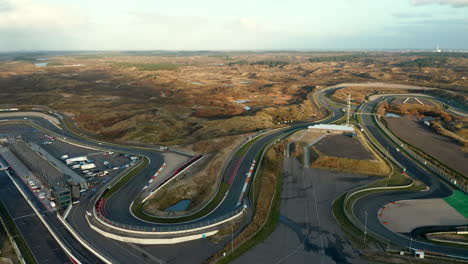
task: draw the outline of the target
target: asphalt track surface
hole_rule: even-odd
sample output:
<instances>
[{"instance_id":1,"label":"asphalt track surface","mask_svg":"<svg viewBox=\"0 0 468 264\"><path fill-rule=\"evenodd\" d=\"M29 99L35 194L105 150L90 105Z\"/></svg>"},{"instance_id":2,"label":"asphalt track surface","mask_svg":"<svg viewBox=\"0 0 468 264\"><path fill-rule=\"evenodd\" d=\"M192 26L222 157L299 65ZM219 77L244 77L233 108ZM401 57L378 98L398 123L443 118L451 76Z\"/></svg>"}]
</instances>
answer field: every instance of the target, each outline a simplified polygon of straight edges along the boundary
<instances>
[{"instance_id":1,"label":"asphalt track surface","mask_svg":"<svg viewBox=\"0 0 468 264\"><path fill-rule=\"evenodd\" d=\"M140 192L151 176L160 168L164 161L162 155L158 152L122 146L108 145L85 140L66 130L61 130L54 126L50 122L38 117L26 117L43 127L65 137L70 140L92 146L121 152L147 156L150 160L150 164L138 175L134 177L130 183L125 185L107 200L105 208L105 214L108 219L125 225L154 228L171 226L175 229L184 227L188 224L195 224L204 222L224 216L234 211L238 208L244 206L244 203L238 204L246 178L246 175L257 155L265 146L279 137L307 127L310 123L298 125L267 134L255 142L251 147L244 155L240 164L236 159L230 160L225 171L224 179L232 178L231 186L226 196L222 202L214 211L203 217L193 221L177 224L173 224L153 223L136 218L132 215L129 209L132 203ZM344 114L338 109L333 109L335 115L326 122L331 122L340 118ZM326 99L320 93L318 100L321 101L321 105L328 105ZM24 116L17 116L9 120L24 120ZM232 176L233 168L237 167L236 173Z\"/></svg>"},{"instance_id":2,"label":"asphalt track surface","mask_svg":"<svg viewBox=\"0 0 468 264\"><path fill-rule=\"evenodd\" d=\"M23 236L36 259L40 263L72 263L70 259L51 235L8 176L5 171L0 171L0 196ZM27 195L58 236L76 258L82 263L102 263L96 257L87 250L79 243L64 229L54 213L48 211L46 207L39 200L21 180L17 179L16 181ZM16 177L13 172L12 177ZM4 164L7 162L1 160Z\"/></svg>"},{"instance_id":3,"label":"asphalt track surface","mask_svg":"<svg viewBox=\"0 0 468 264\"><path fill-rule=\"evenodd\" d=\"M381 132L377 126L373 123L371 115L362 115L363 122L370 133L396 160L406 168L408 173L413 177L421 181L429 187L429 190L420 192L405 192L397 191L381 192L365 196L361 199L357 200L353 208L355 214L362 224L365 222L365 213L368 212L368 230L396 244L417 250L421 250L468 259L468 251L464 249L431 244L421 238L411 237L407 234L402 234L394 233L382 224L377 215L378 210L387 204L395 201L417 199L442 198L452 194L452 189L438 177L428 170L406 156L401 152L396 150L396 146L387 138ZM373 107L385 98L380 98L367 104L363 108L363 113L372 113Z\"/></svg>"},{"instance_id":4,"label":"asphalt track surface","mask_svg":"<svg viewBox=\"0 0 468 264\"><path fill-rule=\"evenodd\" d=\"M138 155L143 155L149 158L150 164L143 172L133 178L131 182L127 184L112 196L107 203L105 211L106 217L114 221L130 225L138 225L159 227L168 225L156 223L152 224L136 218L130 213L129 207L142 188L163 163L163 158L160 153L141 149L95 142L84 139L67 130L60 129L45 119L38 117L21 115L1 119L7 121L30 121L69 140L86 145L110 150ZM169 258L175 263L182 263L180 255L170 255L168 250L161 250L165 246L154 246L151 251L145 251L143 246L136 246L129 248L127 244L103 237L90 228L85 218L86 210L93 197L93 193L89 192L76 207L75 205L69 216L68 223L92 246L113 262L126 263L165 263ZM191 223L201 222L217 218L235 210L237 206L247 173L258 152L266 145L277 137L307 127L309 124L301 124L264 136L254 144L244 155L240 164L235 158L228 163L225 178L232 177L232 185L228 194L221 205L208 215ZM186 253L193 252L192 256L199 256L198 261L192 257L195 262L200 262L209 257L218 250L215 245L202 246L204 239L199 241L173 245L172 248L182 248L188 245L191 250L184 249ZM329 122L339 119L343 115L339 109L333 109L334 113ZM321 105L327 105L327 99L321 94L317 97ZM63 226L54 218L55 228L63 230ZM232 175L232 171L234 167L238 167L236 175ZM155 252L159 252L158 256L163 258L155 257ZM172 225L181 226L187 223ZM96 259L93 255L89 259ZM36 232L39 237L41 232Z\"/></svg>"},{"instance_id":5,"label":"asphalt track surface","mask_svg":"<svg viewBox=\"0 0 468 264\"><path fill-rule=\"evenodd\" d=\"M85 144L116 151L148 156L151 161L150 165L140 174L136 176L109 200L106 207L106 214L109 219L126 224L158 227L164 225L157 223L149 223L133 217L128 208L145 184L163 162L162 156L156 152L128 147L104 144L100 144L83 139L70 132L61 130L44 119L36 117L27 117L37 124L58 134ZM436 177L430 174L394 149L390 148L391 154L402 164L407 167L410 173L430 186L430 191L426 192L411 193L393 192L368 196L357 201L355 208L357 217L362 221L364 212L376 212L370 215L368 229L383 236L400 245L409 245L409 239L386 229L377 218L377 210L389 201L419 198L433 198L449 196L452 191ZM308 126L310 124L302 124L268 134L256 142L243 157L242 162L238 165L238 160L233 159L229 162L226 173L232 174L232 168L238 167L237 173L235 174L228 194L219 207L208 215L191 223L214 219L236 209L245 179L245 175L257 154L267 144L278 137ZM82 229L78 230L90 243L101 251L107 252L112 251L112 257L118 250L118 246L114 251L100 243L95 243L95 239L99 240L103 237L90 230L84 218L84 210L70 221L73 226ZM430 251L459 256L465 256L467 253L457 249L425 244L423 242L413 241L413 248L418 248ZM369 116L364 116L364 122L374 136L384 145L391 145L372 124ZM334 112L334 116L326 122L331 122L340 118L343 114L340 110L327 106ZM321 106L327 105L324 95L320 93L317 98ZM24 117L16 117L9 120L22 120ZM129 259L136 260L131 258L134 253L126 254ZM91 201L90 197L81 203ZM83 209L86 206L78 206ZM176 226L185 224L173 224Z\"/></svg>"},{"instance_id":6,"label":"asphalt track surface","mask_svg":"<svg viewBox=\"0 0 468 264\"><path fill-rule=\"evenodd\" d=\"M244 203L238 204L246 178L246 175L257 155L265 146L279 137L301 129L305 128L310 124L302 124L268 134L256 141L240 159L232 159L227 165L223 179L230 179L231 186L226 196L220 205L214 210L205 216L199 219L179 224L170 224L173 228L183 227L187 225L201 223L224 216L234 211L238 208L244 206ZM152 223L135 218L130 212L130 210L122 210L129 207L149 178L141 177L135 177L131 184L127 184L112 196L106 203L106 214L107 218L124 224L157 228L163 226L165 228L168 224ZM150 166L141 174L148 175L152 175L164 162L160 159L155 161L152 160ZM343 114L339 109L335 109L334 116L326 122L331 122L340 118ZM326 104L325 98L320 97L322 104Z\"/></svg>"}]
</instances>

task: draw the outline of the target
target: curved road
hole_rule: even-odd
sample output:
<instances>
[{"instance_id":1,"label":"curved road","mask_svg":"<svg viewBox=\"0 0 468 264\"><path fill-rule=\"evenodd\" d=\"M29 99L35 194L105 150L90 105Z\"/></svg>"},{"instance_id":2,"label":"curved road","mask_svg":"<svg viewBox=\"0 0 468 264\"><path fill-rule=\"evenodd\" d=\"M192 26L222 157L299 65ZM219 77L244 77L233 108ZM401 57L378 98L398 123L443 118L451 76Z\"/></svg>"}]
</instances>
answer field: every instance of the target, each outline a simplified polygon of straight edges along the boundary
<instances>
[{"instance_id":1,"label":"curved road","mask_svg":"<svg viewBox=\"0 0 468 264\"><path fill-rule=\"evenodd\" d=\"M363 115L363 122L370 132L384 147L389 146L390 153L393 157L407 168L411 175L429 186L431 190L424 192L389 192L373 194L360 199L356 202L355 211L357 218L363 222L365 212L369 212L368 225L369 230L386 238L399 245L407 246L412 242L412 247L433 252L464 257L468 257L468 253L460 249L438 246L419 241L412 241L407 237L394 233L381 224L377 216L377 212L383 205L396 200L445 197L451 194L451 189L439 179L399 152L394 147L380 132L374 125L370 115ZM106 215L109 219L123 224L141 226L159 227L168 225L159 223L150 223L134 217L129 210L130 205L140 192L142 188L163 163L163 158L160 153L144 149L106 144L86 140L67 130L62 130L42 118L27 116L31 120L43 127L67 138L84 144L106 149L146 156L152 161L140 174L134 177L130 183L125 185L108 200L106 206ZM222 178L231 182L230 190L221 204L209 214L189 223L192 224L199 223L225 215L235 210L239 206L244 206L238 204L247 173L258 152L270 142L281 136L307 127L311 123L307 123L272 132L264 136L253 144L243 157L236 157L230 160ZM87 225L84 215L87 207L86 203L94 201L88 196L70 215L71 225L91 241L96 235ZM333 117L326 122L332 122L343 116L341 109L330 107L322 89L317 96L318 103L333 111ZM371 113L373 105L382 99L377 100L367 104L363 107L364 112ZM13 120L23 120L26 116L7 118ZM338 85L327 88L327 90L340 88L345 85ZM170 224L174 227L182 226L187 223ZM235 167L239 167L236 173L232 174ZM102 244L94 247L103 249ZM118 255L113 257L118 259Z\"/></svg>"},{"instance_id":2,"label":"curved road","mask_svg":"<svg viewBox=\"0 0 468 264\"><path fill-rule=\"evenodd\" d=\"M357 218L363 223L365 222L365 214L368 213L367 224L368 230L375 233L396 244L417 250L421 250L464 258L468 258L468 252L466 249L447 247L433 244L420 240L416 240L416 238L393 232L383 225L378 218L377 212L385 205L394 201L416 199L442 198L451 195L453 191L450 187L437 176L414 161L409 158L401 152L396 150L396 146L385 136L381 132L372 120L373 116L366 114L362 115L363 124L374 138L382 145L384 149L388 149L390 155L406 168L408 173L414 178L422 182L428 186L429 190L425 191L411 192L394 191L386 192L380 192L365 196L355 202L353 209ZM362 109L362 113L373 113L373 109L376 104L385 99L382 97L365 105Z\"/></svg>"}]
</instances>

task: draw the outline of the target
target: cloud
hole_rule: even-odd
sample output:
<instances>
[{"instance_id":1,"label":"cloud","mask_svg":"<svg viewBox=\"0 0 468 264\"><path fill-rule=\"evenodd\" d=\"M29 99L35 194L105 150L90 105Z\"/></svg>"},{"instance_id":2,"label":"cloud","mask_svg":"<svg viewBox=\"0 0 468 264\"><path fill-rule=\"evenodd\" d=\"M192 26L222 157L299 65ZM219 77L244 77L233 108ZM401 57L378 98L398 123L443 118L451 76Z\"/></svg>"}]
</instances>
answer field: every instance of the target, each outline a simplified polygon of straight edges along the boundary
<instances>
[{"instance_id":1,"label":"cloud","mask_svg":"<svg viewBox=\"0 0 468 264\"><path fill-rule=\"evenodd\" d=\"M243 17L239 19L239 22L242 27L248 30L255 31L260 31L261 29L261 27L257 20L253 19L254 18Z\"/></svg>"},{"instance_id":2,"label":"cloud","mask_svg":"<svg viewBox=\"0 0 468 264\"><path fill-rule=\"evenodd\" d=\"M427 13L395 13L391 15L394 16L392 17L405 19L414 18L428 18L432 17L432 15Z\"/></svg>"},{"instance_id":3,"label":"cloud","mask_svg":"<svg viewBox=\"0 0 468 264\"><path fill-rule=\"evenodd\" d=\"M439 4L442 5L451 5L454 7L467 7L468 5L468 0L411 0L412 4L417 5Z\"/></svg>"},{"instance_id":4,"label":"cloud","mask_svg":"<svg viewBox=\"0 0 468 264\"><path fill-rule=\"evenodd\" d=\"M11 4L4 1L0 1L0 13L6 12L11 10L12 8L12 6L10 5Z\"/></svg>"},{"instance_id":5,"label":"cloud","mask_svg":"<svg viewBox=\"0 0 468 264\"><path fill-rule=\"evenodd\" d=\"M178 27L179 28L185 28L205 26L209 25L210 23L208 20L202 17L190 16L186 16L168 15L157 12L151 12L135 11L130 13L130 15L137 19L140 23L150 25L157 25L169 27L174 28Z\"/></svg>"},{"instance_id":6,"label":"cloud","mask_svg":"<svg viewBox=\"0 0 468 264\"><path fill-rule=\"evenodd\" d=\"M52 5L43 0L0 0L0 29L5 28L10 30L15 29L26 29L31 30L38 29L42 31L62 29L78 26L83 24L83 18L75 12L57 5Z\"/></svg>"},{"instance_id":7,"label":"cloud","mask_svg":"<svg viewBox=\"0 0 468 264\"><path fill-rule=\"evenodd\" d=\"M0 0L0 35L2 36L0 42L0 50L33 49L63 49L68 46L73 45L79 35L86 31L89 27L87 20L75 10L69 9L57 4L52 4L45 0Z\"/></svg>"}]
</instances>

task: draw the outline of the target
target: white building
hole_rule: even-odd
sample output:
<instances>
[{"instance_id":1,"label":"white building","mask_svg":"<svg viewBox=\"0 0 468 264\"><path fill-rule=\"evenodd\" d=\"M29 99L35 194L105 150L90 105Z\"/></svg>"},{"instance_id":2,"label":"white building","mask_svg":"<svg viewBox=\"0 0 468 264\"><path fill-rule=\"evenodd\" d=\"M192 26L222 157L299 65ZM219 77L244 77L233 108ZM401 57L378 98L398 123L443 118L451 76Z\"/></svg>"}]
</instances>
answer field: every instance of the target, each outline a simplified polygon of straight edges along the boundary
<instances>
[{"instance_id":1,"label":"white building","mask_svg":"<svg viewBox=\"0 0 468 264\"><path fill-rule=\"evenodd\" d=\"M342 125L326 124L316 124L318 125L308 126L308 132L314 132L329 133L338 134L353 133L355 129L351 126Z\"/></svg>"}]
</instances>

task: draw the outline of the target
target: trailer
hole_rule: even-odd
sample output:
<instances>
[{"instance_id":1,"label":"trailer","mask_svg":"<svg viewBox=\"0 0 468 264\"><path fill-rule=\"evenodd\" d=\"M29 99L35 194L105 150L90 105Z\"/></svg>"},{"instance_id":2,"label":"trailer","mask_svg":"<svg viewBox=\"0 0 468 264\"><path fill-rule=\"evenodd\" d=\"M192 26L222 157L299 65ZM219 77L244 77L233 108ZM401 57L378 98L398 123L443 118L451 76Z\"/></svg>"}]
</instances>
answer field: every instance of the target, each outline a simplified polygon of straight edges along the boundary
<instances>
[{"instance_id":1,"label":"trailer","mask_svg":"<svg viewBox=\"0 0 468 264\"><path fill-rule=\"evenodd\" d=\"M96 165L94 163L91 163L87 164L81 165L81 170L87 170L96 168Z\"/></svg>"},{"instance_id":2,"label":"trailer","mask_svg":"<svg viewBox=\"0 0 468 264\"><path fill-rule=\"evenodd\" d=\"M85 156L81 156L77 157L71 158L66 159L66 164L70 164L74 162L79 162L86 161L89 159Z\"/></svg>"}]
</instances>

